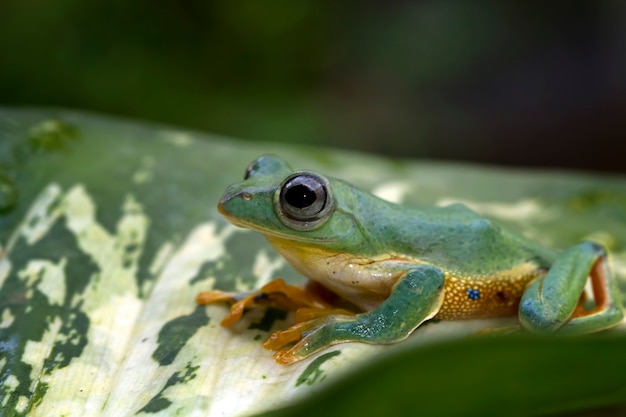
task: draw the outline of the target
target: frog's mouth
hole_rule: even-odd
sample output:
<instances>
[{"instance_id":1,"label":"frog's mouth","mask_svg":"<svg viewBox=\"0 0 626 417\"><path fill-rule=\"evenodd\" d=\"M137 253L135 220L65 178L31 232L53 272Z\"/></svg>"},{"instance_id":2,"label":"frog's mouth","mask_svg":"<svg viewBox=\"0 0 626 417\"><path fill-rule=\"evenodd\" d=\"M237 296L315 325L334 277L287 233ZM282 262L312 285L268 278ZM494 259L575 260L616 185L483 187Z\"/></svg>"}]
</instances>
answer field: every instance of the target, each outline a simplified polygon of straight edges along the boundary
<instances>
[{"instance_id":1,"label":"frog's mouth","mask_svg":"<svg viewBox=\"0 0 626 417\"><path fill-rule=\"evenodd\" d=\"M225 209L223 205L223 201L218 202L218 210L229 222L235 226L253 230L258 232L266 236L276 237L296 242L332 242L336 240L332 238L310 237L296 236L295 234L291 234L265 228L254 223L243 220L234 216Z\"/></svg>"}]
</instances>

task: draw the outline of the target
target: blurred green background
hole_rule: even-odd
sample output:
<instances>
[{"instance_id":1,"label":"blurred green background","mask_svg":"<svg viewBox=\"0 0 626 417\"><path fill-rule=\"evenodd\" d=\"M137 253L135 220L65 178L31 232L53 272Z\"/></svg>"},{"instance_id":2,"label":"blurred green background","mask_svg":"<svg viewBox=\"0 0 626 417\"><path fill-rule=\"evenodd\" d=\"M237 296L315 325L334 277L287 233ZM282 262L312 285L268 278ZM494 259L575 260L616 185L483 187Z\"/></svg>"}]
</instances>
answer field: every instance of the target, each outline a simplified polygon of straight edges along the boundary
<instances>
[{"instance_id":1,"label":"blurred green background","mask_svg":"<svg viewBox=\"0 0 626 417\"><path fill-rule=\"evenodd\" d=\"M510 165L560 167L625 172L626 145L626 1L551 2L381 1L340 2L325 0L226 1L180 0L174 1L0 0L0 105L57 106L162 122L239 138L339 146L384 154L484 162Z\"/></svg>"}]
</instances>

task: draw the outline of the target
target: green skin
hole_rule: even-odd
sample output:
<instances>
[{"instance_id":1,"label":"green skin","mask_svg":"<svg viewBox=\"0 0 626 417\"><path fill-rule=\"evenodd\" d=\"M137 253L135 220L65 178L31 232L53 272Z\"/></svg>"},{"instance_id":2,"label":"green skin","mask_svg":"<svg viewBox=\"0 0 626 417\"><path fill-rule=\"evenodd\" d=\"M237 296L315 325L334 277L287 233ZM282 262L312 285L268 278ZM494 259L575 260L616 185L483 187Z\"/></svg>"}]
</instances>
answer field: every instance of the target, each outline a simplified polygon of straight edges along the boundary
<instances>
[{"instance_id":1,"label":"green skin","mask_svg":"<svg viewBox=\"0 0 626 417\"><path fill-rule=\"evenodd\" d=\"M519 304L519 320L523 328L536 333L588 333L608 328L622 320L623 311L615 281L607 268L605 249L594 243L584 242L560 254L526 238L502 229L460 204L444 207L410 208L384 201L345 182L308 171L293 171L285 161L274 156L262 156L249 165L244 181L228 187L219 204L220 211L234 224L260 231L297 270L365 311L355 316L333 315L313 320L301 340L283 354L287 362L297 361L333 344L351 341L374 343L393 343L404 339L423 322L437 315L442 305L447 276L487 280L523 265L540 275L525 288ZM281 191L289 179L299 174L312 175L326 185L328 196L324 212L310 221L294 218L285 211ZM602 268L607 302L599 311L584 316L572 318L592 269L597 261Z\"/></svg>"}]
</instances>

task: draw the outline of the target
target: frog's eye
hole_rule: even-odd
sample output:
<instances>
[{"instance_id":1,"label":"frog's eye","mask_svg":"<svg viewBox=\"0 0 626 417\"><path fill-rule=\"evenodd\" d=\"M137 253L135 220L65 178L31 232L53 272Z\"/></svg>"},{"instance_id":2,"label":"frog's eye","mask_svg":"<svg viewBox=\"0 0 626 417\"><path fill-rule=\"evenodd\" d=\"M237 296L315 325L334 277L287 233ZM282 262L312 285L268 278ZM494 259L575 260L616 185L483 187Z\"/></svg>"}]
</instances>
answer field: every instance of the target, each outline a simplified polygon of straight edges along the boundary
<instances>
[{"instance_id":1,"label":"frog's eye","mask_svg":"<svg viewBox=\"0 0 626 417\"><path fill-rule=\"evenodd\" d=\"M246 169L244 175L244 180L245 180L249 179L251 175L257 168L257 164L258 164L257 160L253 161L246 167Z\"/></svg>"},{"instance_id":2,"label":"frog's eye","mask_svg":"<svg viewBox=\"0 0 626 417\"><path fill-rule=\"evenodd\" d=\"M280 219L287 226L297 230L312 230L322 225L329 217L333 209L333 201L328 186L328 181L324 178L309 172L299 172L287 178L281 185L277 204Z\"/></svg>"},{"instance_id":3,"label":"frog's eye","mask_svg":"<svg viewBox=\"0 0 626 417\"><path fill-rule=\"evenodd\" d=\"M292 170L286 162L277 156L271 155L262 155L248 165L244 174L244 181L252 177L267 175L276 175L283 172L286 173L292 172Z\"/></svg>"}]
</instances>

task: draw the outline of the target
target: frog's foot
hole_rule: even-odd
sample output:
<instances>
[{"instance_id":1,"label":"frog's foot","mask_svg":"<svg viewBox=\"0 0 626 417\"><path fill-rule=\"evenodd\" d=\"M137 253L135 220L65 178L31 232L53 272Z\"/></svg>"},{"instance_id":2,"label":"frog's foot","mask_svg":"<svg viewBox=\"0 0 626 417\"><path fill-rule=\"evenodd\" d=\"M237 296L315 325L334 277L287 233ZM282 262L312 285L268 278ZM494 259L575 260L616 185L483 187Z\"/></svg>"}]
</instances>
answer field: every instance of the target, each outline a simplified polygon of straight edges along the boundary
<instances>
[{"instance_id":1,"label":"frog's foot","mask_svg":"<svg viewBox=\"0 0 626 417\"><path fill-rule=\"evenodd\" d=\"M263 343L263 347L269 350L278 350L288 344L301 340L303 335L325 324L327 320L321 319L315 319L304 322L297 323L285 330L274 331L267 340Z\"/></svg>"},{"instance_id":2,"label":"frog's foot","mask_svg":"<svg viewBox=\"0 0 626 417\"><path fill-rule=\"evenodd\" d=\"M279 330L272 333L268 339L262 344L266 349L273 350L278 350L290 343L296 342L300 340L308 333L324 325L333 320L332 316L343 316L348 317L353 316L357 313L343 309L335 309L301 308L296 311L296 324L285 330Z\"/></svg>"},{"instance_id":3,"label":"frog's foot","mask_svg":"<svg viewBox=\"0 0 626 417\"><path fill-rule=\"evenodd\" d=\"M263 344L266 349L278 351L274 354L274 360L281 365L287 365L303 359L319 350L337 343L348 341L350 339L337 339L335 333L335 324L344 320L348 321L355 316L328 315L304 322L298 323L286 330L274 332ZM284 346L297 341L292 347L281 350L277 350Z\"/></svg>"},{"instance_id":4,"label":"frog's foot","mask_svg":"<svg viewBox=\"0 0 626 417\"><path fill-rule=\"evenodd\" d=\"M266 307L271 307L291 311L305 308L317 311L321 311L332 310L332 305L327 302L320 296L315 293L299 287L287 284L283 279L276 279L263 286L261 289L255 291L240 293L235 293L219 291L212 291L202 292L197 295L196 300L197 304L204 305L222 302L226 302L231 304L230 311L221 322L221 326L228 327L235 323L241 319L245 310L251 308L259 306Z\"/></svg>"}]
</instances>

